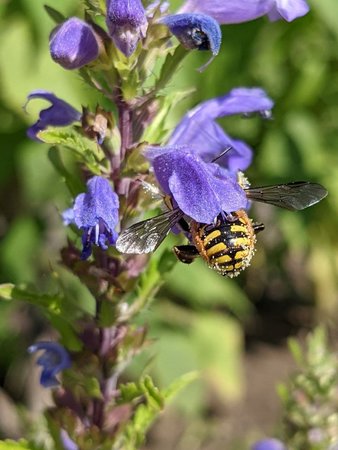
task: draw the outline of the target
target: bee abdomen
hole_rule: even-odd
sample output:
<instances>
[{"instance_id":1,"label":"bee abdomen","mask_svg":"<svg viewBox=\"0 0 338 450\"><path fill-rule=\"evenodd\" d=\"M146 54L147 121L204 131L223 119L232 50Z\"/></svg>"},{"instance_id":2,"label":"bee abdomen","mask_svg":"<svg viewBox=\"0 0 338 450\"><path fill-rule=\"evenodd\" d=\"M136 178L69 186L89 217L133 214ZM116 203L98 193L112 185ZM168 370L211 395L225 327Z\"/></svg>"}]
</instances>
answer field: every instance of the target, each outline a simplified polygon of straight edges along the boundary
<instances>
[{"instance_id":1,"label":"bee abdomen","mask_svg":"<svg viewBox=\"0 0 338 450\"><path fill-rule=\"evenodd\" d=\"M204 229L201 238L204 249L204 256L209 266L221 274L230 277L236 276L249 265L254 252L255 236L249 225L239 220L232 222L223 223L221 227L210 231Z\"/></svg>"}]
</instances>

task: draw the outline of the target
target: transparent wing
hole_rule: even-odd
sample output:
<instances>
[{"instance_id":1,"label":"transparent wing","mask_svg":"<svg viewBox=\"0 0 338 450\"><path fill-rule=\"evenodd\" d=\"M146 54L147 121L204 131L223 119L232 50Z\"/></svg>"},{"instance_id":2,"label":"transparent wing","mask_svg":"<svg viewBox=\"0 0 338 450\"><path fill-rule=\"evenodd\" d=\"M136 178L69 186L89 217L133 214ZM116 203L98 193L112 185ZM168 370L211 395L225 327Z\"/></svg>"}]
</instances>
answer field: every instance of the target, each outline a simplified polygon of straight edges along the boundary
<instances>
[{"instance_id":1,"label":"transparent wing","mask_svg":"<svg viewBox=\"0 0 338 450\"><path fill-rule=\"evenodd\" d=\"M123 231L122 231L117 240L116 245L117 250L122 253L133 254L140 254L153 252L161 243L167 235L172 227L183 217L182 211L178 209L170 210L162 214L135 224Z\"/></svg>"},{"instance_id":2,"label":"transparent wing","mask_svg":"<svg viewBox=\"0 0 338 450\"><path fill-rule=\"evenodd\" d=\"M285 184L276 185L253 188L246 189L246 194L249 199L256 201L274 205L278 207L294 211L304 209L317 203L327 196L328 193L326 189L322 186L320 184L302 181L297 182L293 182Z\"/></svg>"}]
</instances>

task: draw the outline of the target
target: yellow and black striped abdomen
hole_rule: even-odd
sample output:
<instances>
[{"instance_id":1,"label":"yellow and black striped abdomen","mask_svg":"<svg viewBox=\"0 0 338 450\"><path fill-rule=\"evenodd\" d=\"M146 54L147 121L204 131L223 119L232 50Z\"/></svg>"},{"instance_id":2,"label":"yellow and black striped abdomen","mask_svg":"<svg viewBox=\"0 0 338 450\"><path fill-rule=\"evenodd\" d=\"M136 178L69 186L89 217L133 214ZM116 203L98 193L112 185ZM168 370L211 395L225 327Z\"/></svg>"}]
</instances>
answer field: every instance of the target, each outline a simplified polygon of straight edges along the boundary
<instances>
[{"instance_id":1,"label":"yellow and black striped abdomen","mask_svg":"<svg viewBox=\"0 0 338 450\"><path fill-rule=\"evenodd\" d=\"M204 226L199 229L199 239L200 254L207 262L209 267L226 276L231 277L236 276L249 265L254 252L254 248L256 240L255 233L251 221L245 212L241 210L232 214L232 220L223 219L214 226Z\"/></svg>"}]
</instances>

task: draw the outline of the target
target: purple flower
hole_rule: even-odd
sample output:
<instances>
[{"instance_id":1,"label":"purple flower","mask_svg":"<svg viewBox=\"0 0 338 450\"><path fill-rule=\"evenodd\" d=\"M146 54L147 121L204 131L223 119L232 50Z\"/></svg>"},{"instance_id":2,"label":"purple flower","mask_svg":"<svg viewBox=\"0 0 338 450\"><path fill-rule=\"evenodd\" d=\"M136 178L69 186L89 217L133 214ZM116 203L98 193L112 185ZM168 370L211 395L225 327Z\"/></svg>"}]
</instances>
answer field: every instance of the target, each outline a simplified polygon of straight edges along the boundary
<instances>
[{"instance_id":1,"label":"purple flower","mask_svg":"<svg viewBox=\"0 0 338 450\"><path fill-rule=\"evenodd\" d=\"M167 25L172 34L174 34L184 47L189 49L210 50L214 56L218 54L221 43L221 31L217 22L210 16L203 14L178 14L167 16L161 19L161 23Z\"/></svg>"},{"instance_id":2,"label":"purple flower","mask_svg":"<svg viewBox=\"0 0 338 450\"><path fill-rule=\"evenodd\" d=\"M54 387L59 385L59 381L57 380L56 375L61 371L70 367L71 363L70 357L67 351L61 345L56 342L39 342L32 345L28 348L28 353L33 353L40 350L44 350L44 353L37 359L36 363L42 367L42 371L40 379L40 382L43 387Z\"/></svg>"},{"instance_id":3,"label":"purple flower","mask_svg":"<svg viewBox=\"0 0 338 450\"><path fill-rule=\"evenodd\" d=\"M63 214L64 223L67 225L73 222L79 229L83 230L82 241L83 246L81 258L86 260L91 254L93 244L106 251L108 246L116 244L117 234L115 228L118 222L118 216L119 200L117 195L113 190L108 180L99 176L93 176L87 183L87 193L79 194L75 199L73 208L66 210Z\"/></svg>"},{"instance_id":4,"label":"purple flower","mask_svg":"<svg viewBox=\"0 0 338 450\"><path fill-rule=\"evenodd\" d=\"M186 0L179 12L184 13L193 12L207 14L211 16L221 24L239 23L249 21L268 14L269 19L273 21L282 18L289 22L308 13L309 7L305 0L237 0L233 1L219 0Z\"/></svg>"},{"instance_id":5,"label":"purple flower","mask_svg":"<svg viewBox=\"0 0 338 450\"><path fill-rule=\"evenodd\" d=\"M287 450L284 444L280 441L276 439L272 438L268 438L259 441L253 445L252 450Z\"/></svg>"},{"instance_id":6,"label":"purple flower","mask_svg":"<svg viewBox=\"0 0 338 450\"><path fill-rule=\"evenodd\" d=\"M41 141L37 136L38 132L43 130L49 126L66 126L76 121L81 120L81 113L64 101L60 99L50 92L42 90L34 90L28 96L25 108L31 99L37 98L49 101L51 103L50 107L41 111L37 122L27 129L27 133L28 137L34 140Z\"/></svg>"},{"instance_id":7,"label":"purple flower","mask_svg":"<svg viewBox=\"0 0 338 450\"><path fill-rule=\"evenodd\" d=\"M185 115L179 124L175 129L169 141L169 145L188 145L206 162L210 162L222 153L226 148L230 146L231 150L216 162L233 172L240 170L244 170L250 165L252 157L252 152L249 146L242 141L234 139L228 136L218 124L215 120L220 117L236 114L246 114L258 113L265 117L269 117L273 102L262 89L256 88L237 88L232 90L226 95L208 100L200 104Z\"/></svg>"},{"instance_id":8,"label":"purple flower","mask_svg":"<svg viewBox=\"0 0 338 450\"><path fill-rule=\"evenodd\" d=\"M148 25L144 8L140 0L107 0L107 14L106 21L109 33L117 48L128 57L134 52L140 39L145 37Z\"/></svg>"},{"instance_id":9,"label":"purple flower","mask_svg":"<svg viewBox=\"0 0 338 450\"><path fill-rule=\"evenodd\" d=\"M72 17L55 28L50 35L49 45L52 59L66 69L78 69L88 64L98 58L99 54L99 45L96 34L90 25L76 17Z\"/></svg>"},{"instance_id":10,"label":"purple flower","mask_svg":"<svg viewBox=\"0 0 338 450\"><path fill-rule=\"evenodd\" d=\"M65 450L78 450L79 448L75 442L70 438L68 433L65 430L61 429L60 433L60 437L62 445L64 449Z\"/></svg>"},{"instance_id":11,"label":"purple flower","mask_svg":"<svg viewBox=\"0 0 338 450\"><path fill-rule=\"evenodd\" d=\"M234 175L214 163L206 163L195 153L193 148L189 146L169 146L165 147L147 147L146 156L152 163L156 177L164 192L172 197L174 201L174 206L178 206L184 213L196 221L202 223L211 223L221 212L230 213L239 209L247 208L248 204L245 192L238 184Z\"/></svg>"}]
</instances>

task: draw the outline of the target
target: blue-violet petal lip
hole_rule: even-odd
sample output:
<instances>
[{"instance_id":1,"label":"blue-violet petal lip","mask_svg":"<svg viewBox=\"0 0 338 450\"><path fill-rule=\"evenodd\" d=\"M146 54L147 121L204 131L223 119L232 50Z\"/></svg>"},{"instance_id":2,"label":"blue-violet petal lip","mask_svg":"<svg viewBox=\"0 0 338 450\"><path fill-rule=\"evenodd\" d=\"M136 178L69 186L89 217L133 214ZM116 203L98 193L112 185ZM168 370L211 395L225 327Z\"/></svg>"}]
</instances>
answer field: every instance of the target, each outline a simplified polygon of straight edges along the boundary
<instances>
[{"instance_id":1,"label":"blue-violet petal lip","mask_svg":"<svg viewBox=\"0 0 338 450\"><path fill-rule=\"evenodd\" d=\"M114 245L117 239L117 232L115 231L119 218L118 212L119 206L119 200L117 195L113 190L108 180L99 176L95 176L87 181L87 192L79 194L75 199L73 207L64 211L62 215L65 226L74 223L78 228L82 230L82 249L81 258L86 259L92 254L92 245L98 246L103 250L107 250L109 245Z\"/></svg>"},{"instance_id":2,"label":"blue-violet petal lip","mask_svg":"<svg viewBox=\"0 0 338 450\"><path fill-rule=\"evenodd\" d=\"M219 156L225 148L231 146L232 148L227 154L216 162L234 172L238 170L245 170L250 165L252 158L252 152L249 146L242 141L232 138L227 135L216 121L217 118L235 114L247 115L258 113L267 117L271 117L271 109L273 106L273 102L261 88L235 88L225 95L205 101L186 113L173 132L169 140L169 145L188 145L206 162L210 162Z\"/></svg>"},{"instance_id":3,"label":"blue-violet petal lip","mask_svg":"<svg viewBox=\"0 0 338 450\"><path fill-rule=\"evenodd\" d=\"M270 21L274 21L284 19L289 22L294 20L299 17L306 15L310 9L308 5L305 0L276 0L276 4L268 14Z\"/></svg>"},{"instance_id":4,"label":"blue-violet petal lip","mask_svg":"<svg viewBox=\"0 0 338 450\"><path fill-rule=\"evenodd\" d=\"M240 23L253 20L263 16L268 15L270 20L284 19L290 21L305 15L310 10L305 0L238 0L234 1L218 0L186 0L180 9L178 13L198 13L207 14L213 17L220 24L231 24Z\"/></svg>"},{"instance_id":5,"label":"blue-violet petal lip","mask_svg":"<svg viewBox=\"0 0 338 450\"><path fill-rule=\"evenodd\" d=\"M82 114L66 102L56 96L51 92L43 90L34 90L27 97L27 101L24 107L24 110L31 99L40 99L45 100L51 103L51 106L40 111L39 118L37 122L27 129L27 134L29 138L39 141L41 140L37 137L37 133L45 129L49 126L66 126L81 119Z\"/></svg>"},{"instance_id":6,"label":"blue-violet petal lip","mask_svg":"<svg viewBox=\"0 0 338 450\"><path fill-rule=\"evenodd\" d=\"M79 228L86 227L92 227L96 225L99 218L103 220L109 229L113 230L115 228L118 218L118 211L119 203L117 194L113 190L108 180L99 176L93 176L87 183L87 193L78 195L74 204L74 219L75 223Z\"/></svg>"},{"instance_id":7,"label":"blue-violet petal lip","mask_svg":"<svg viewBox=\"0 0 338 450\"><path fill-rule=\"evenodd\" d=\"M169 28L170 32L176 36L183 46L189 49L210 50L214 56L218 54L220 49L222 36L220 28L217 22L210 16L203 14L177 14L165 16L161 19L161 23L165 24Z\"/></svg>"},{"instance_id":8,"label":"blue-violet petal lip","mask_svg":"<svg viewBox=\"0 0 338 450\"><path fill-rule=\"evenodd\" d=\"M59 64L64 68L69 70L78 69L92 62L98 58L99 54L99 48L98 39L92 27L87 23L76 17L72 17L55 28L51 34L49 43L51 56L53 60Z\"/></svg>"},{"instance_id":9,"label":"blue-violet petal lip","mask_svg":"<svg viewBox=\"0 0 338 450\"><path fill-rule=\"evenodd\" d=\"M202 223L212 223L216 216L224 211L229 213L247 207L247 201L245 192L238 184L233 176L225 171L219 172L220 167L212 163L206 163L199 158L189 146L168 146L163 148L153 147L149 147L145 153L152 163L156 177L164 192L172 196L173 200L184 213L196 221Z\"/></svg>"},{"instance_id":10,"label":"blue-violet petal lip","mask_svg":"<svg viewBox=\"0 0 338 450\"><path fill-rule=\"evenodd\" d=\"M57 380L56 375L63 370L69 368L71 365L71 360L69 355L65 348L56 342L47 342L41 341L34 344L29 347L28 350L29 353L33 353L41 350L44 351L38 358L36 362L38 365L42 366L42 370L40 380L41 385L44 387L54 387L59 385L59 381Z\"/></svg>"}]
</instances>

